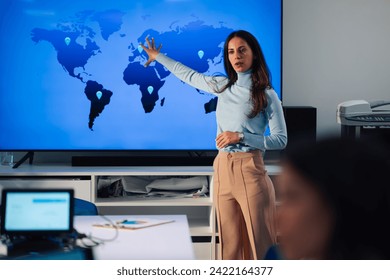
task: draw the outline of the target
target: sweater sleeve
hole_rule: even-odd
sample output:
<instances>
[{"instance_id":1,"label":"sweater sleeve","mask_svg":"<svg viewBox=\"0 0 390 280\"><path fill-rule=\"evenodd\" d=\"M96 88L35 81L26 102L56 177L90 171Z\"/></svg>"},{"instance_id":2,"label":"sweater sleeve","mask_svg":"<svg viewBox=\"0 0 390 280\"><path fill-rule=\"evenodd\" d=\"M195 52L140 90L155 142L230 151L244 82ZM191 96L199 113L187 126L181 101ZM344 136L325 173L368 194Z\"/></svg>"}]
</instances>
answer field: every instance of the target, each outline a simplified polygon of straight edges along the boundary
<instances>
[{"instance_id":1,"label":"sweater sleeve","mask_svg":"<svg viewBox=\"0 0 390 280\"><path fill-rule=\"evenodd\" d=\"M265 110L265 114L268 120L270 131L270 135L268 136L259 135L246 132L244 132L244 142L245 144L253 147L262 148L266 150L271 150L282 149L286 147L287 143L287 130L286 126L282 107L281 102L275 92L272 90L267 92L269 96L268 101L268 105Z\"/></svg>"},{"instance_id":2,"label":"sweater sleeve","mask_svg":"<svg viewBox=\"0 0 390 280\"><path fill-rule=\"evenodd\" d=\"M287 130L285 121L282 107L281 102L274 90L270 90L270 96L269 103L266 109L266 113L269 121L270 135L265 137L265 148L269 150L282 149L286 147L287 143Z\"/></svg>"},{"instance_id":3,"label":"sweater sleeve","mask_svg":"<svg viewBox=\"0 0 390 280\"><path fill-rule=\"evenodd\" d=\"M159 53L155 59L160 63L179 79L184 82L195 88L209 93L216 94L227 84L227 78L222 76L208 76L200 73L186 66L179 62L172 59L161 53Z\"/></svg>"}]
</instances>

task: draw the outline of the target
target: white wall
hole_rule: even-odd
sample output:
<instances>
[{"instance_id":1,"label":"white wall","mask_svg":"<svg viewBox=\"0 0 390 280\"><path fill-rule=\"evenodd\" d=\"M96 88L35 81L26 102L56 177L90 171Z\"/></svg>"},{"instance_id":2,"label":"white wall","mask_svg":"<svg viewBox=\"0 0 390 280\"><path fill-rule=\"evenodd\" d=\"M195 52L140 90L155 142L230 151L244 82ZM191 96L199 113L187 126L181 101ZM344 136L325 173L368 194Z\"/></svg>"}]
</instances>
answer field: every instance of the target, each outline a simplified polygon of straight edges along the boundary
<instances>
[{"instance_id":1,"label":"white wall","mask_svg":"<svg viewBox=\"0 0 390 280\"><path fill-rule=\"evenodd\" d=\"M283 73L283 95L284 105L289 106L309 105L317 108L317 123L319 136L329 133L336 133L340 132L340 127L336 122L336 107L340 102L353 99L364 99L368 100L385 99L390 99L390 0L284 0Z\"/></svg>"}]
</instances>

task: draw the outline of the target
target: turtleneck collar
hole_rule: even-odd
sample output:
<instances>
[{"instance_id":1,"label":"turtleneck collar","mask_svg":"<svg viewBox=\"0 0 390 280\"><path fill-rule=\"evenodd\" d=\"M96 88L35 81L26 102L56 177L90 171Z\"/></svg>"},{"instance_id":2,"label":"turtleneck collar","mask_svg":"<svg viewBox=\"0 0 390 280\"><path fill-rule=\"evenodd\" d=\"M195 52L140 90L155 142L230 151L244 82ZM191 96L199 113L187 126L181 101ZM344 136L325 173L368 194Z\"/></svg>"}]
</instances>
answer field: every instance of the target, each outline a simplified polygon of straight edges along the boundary
<instances>
[{"instance_id":1,"label":"turtleneck collar","mask_svg":"<svg viewBox=\"0 0 390 280\"><path fill-rule=\"evenodd\" d=\"M250 69L244 72L237 72L237 78L236 85L243 87L250 88L251 88L252 82L251 76L252 72L252 69Z\"/></svg>"}]
</instances>

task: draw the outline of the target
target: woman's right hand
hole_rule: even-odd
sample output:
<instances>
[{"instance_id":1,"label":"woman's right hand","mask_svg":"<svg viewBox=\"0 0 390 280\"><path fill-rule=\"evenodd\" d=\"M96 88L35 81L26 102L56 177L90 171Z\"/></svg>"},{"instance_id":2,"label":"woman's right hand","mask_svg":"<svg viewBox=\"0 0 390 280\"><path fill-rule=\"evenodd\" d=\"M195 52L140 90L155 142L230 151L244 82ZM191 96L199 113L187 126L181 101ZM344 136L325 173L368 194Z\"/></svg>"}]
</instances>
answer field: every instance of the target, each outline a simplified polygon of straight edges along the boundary
<instances>
[{"instance_id":1,"label":"woman's right hand","mask_svg":"<svg viewBox=\"0 0 390 280\"><path fill-rule=\"evenodd\" d=\"M148 35L145 39L147 43L148 47L147 47L142 44L140 44L140 45L147 54L149 58L148 57L148 61L143 65L146 67L155 60L160 51L162 47L162 44L156 49L154 38L151 39L151 42L148 37Z\"/></svg>"}]
</instances>

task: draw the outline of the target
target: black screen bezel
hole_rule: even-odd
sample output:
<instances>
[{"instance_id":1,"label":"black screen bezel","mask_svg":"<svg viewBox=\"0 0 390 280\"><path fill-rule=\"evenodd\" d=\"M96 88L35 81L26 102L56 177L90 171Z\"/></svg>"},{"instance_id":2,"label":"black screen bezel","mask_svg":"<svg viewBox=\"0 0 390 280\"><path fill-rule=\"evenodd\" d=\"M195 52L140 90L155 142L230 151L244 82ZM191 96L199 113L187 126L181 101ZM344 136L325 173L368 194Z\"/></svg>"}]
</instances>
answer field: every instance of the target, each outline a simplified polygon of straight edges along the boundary
<instances>
[{"instance_id":1,"label":"black screen bezel","mask_svg":"<svg viewBox=\"0 0 390 280\"><path fill-rule=\"evenodd\" d=\"M74 204L74 189L38 189L34 188L28 189L15 189L7 188L2 190L1 205L1 221L0 230L1 234L13 237L21 236L26 237L51 236L56 236L71 233L73 230ZM5 215L7 204L7 197L9 193L68 193L70 198L69 209L69 213L70 217L68 226L67 230L12 230L6 230L5 225Z\"/></svg>"}]
</instances>

